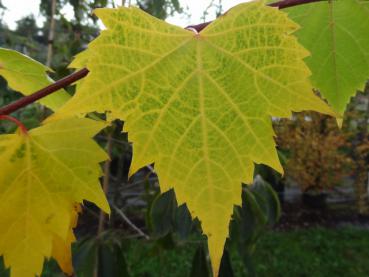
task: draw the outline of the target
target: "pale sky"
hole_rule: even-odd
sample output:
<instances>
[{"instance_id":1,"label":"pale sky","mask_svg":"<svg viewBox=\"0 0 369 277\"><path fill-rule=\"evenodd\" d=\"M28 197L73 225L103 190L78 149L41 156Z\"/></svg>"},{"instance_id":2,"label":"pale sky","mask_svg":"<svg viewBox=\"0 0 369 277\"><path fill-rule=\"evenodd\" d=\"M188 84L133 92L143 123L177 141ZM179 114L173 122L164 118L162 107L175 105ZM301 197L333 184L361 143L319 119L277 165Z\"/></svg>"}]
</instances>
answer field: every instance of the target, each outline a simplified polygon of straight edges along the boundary
<instances>
[{"instance_id":1,"label":"pale sky","mask_svg":"<svg viewBox=\"0 0 369 277\"><path fill-rule=\"evenodd\" d=\"M2 2L7 9L4 14L3 18L10 28L14 29L16 25L15 22L25 16L30 14L34 14L37 19L38 17L38 23L40 26L44 19L40 17L38 10L39 8L39 0L2 0ZM207 8L212 1L210 0L180 0L184 8L188 8L187 13L191 15L190 19L186 16L176 15L167 19L170 23L184 27L188 25L193 24L201 23L204 10ZM223 8L223 12L236 5L243 2L245 2L248 0L223 0L222 3ZM63 9L62 13L66 15L67 17L72 16L73 12L72 8L70 6ZM213 20L215 17L215 8L209 10L209 14L206 18L206 20ZM117 5L121 4L121 0L114 0ZM219 1L215 0L214 2L216 5ZM133 3L136 1L132 1Z\"/></svg>"}]
</instances>

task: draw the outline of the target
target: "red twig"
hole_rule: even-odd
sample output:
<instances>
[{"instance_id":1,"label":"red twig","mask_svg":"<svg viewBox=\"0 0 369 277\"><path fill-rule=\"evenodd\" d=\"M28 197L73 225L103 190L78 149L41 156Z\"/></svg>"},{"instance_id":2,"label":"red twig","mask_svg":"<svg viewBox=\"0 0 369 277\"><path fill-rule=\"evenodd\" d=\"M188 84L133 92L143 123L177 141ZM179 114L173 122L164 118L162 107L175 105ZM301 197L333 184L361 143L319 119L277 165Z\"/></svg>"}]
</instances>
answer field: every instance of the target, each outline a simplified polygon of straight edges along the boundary
<instances>
[{"instance_id":1,"label":"red twig","mask_svg":"<svg viewBox=\"0 0 369 277\"><path fill-rule=\"evenodd\" d=\"M7 115L36 101L47 96L52 93L73 83L78 80L83 78L89 73L88 69L84 68L71 74L42 89L28 96L23 97L20 99L4 107L0 108L0 115Z\"/></svg>"},{"instance_id":2,"label":"red twig","mask_svg":"<svg viewBox=\"0 0 369 277\"><path fill-rule=\"evenodd\" d=\"M313 2L328 1L326 0L284 0L280 1L268 4L269 6L274 7L278 7L279 9L283 9L293 7L299 5L313 3Z\"/></svg>"},{"instance_id":3,"label":"red twig","mask_svg":"<svg viewBox=\"0 0 369 277\"><path fill-rule=\"evenodd\" d=\"M42 98L47 96L52 93L73 83L78 80L84 78L89 72L87 68L82 68L84 69L79 70L64 78L57 81L51 85L46 87L31 95L22 98L4 107L0 108L0 115L6 115L18 110ZM282 9L304 4L306 4L326 0L284 0L269 4L269 6L276 7ZM197 25L193 25L186 27L186 29L191 28L197 31L198 33L212 22L206 22Z\"/></svg>"},{"instance_id":4,"label":"red twig","mask_svg":"<svg viewBox=\"0 0 369 277\"><path fill-rule=\"evenodd\" d=\"M6 115L0 115L0 120L4 120L11 121L17 125L23 134L28 134L28 131L26 127L24 126L22 122L21 122L17 119L13 117Z\"/></svg>"}]
</instances>

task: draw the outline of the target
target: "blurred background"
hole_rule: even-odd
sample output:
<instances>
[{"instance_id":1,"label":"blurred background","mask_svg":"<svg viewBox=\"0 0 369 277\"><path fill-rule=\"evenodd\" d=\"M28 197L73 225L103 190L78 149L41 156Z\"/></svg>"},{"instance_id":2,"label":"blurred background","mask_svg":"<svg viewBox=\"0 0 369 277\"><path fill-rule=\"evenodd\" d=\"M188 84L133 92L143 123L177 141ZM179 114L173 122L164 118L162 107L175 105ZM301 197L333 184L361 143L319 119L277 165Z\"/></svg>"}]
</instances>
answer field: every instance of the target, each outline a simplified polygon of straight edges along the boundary
<instances>
[{"instance_id":1,"label":"blurred background","mask_svg":"<svg viewBox=\"0 0 369 277\"><path fill-rule=\"evenodd\" d=\"M235 207L233 220L230 226L230 235L222 261L220 276L369 276L369 212L368 185L369 141L368 130L369 108L369 83L366 90L358 93L349 104L341 131L333 118L310 112L296 114L290 119L273 119L279 154L286 173L282 176L266 166L257 165L254 184L243 186L242 207ZM178 207L173 190L160 194L159 184L153 165L148 165L128 180L128 174L132 153L127 134L122 132L124 122L116 121L113 126L100 133L95 139L111 156L111 161L101 165L106 175L101 181L112 209L111 217L104 216L93 204L85 203L75 232L78 240L73 247L73 261L76 277L164 276L194 276L205 277L210 276L209 260L206 247L206 239L201 233L200 222L192 220L185 204ZM15 49L54 69L49 75L56 80L72 73L67 67L75 55L84 49L99 33L103 26L92 13L94 8L136 5L154 16L183 27L213 19L241 1L215 0L211 1L159 0L114 1L108 0L0 0L0 47ZM36 127L51 112L37 104L33 104L14 114L29 128ZM4 80L0 77L0 107L21 97L19 93L10 90ZM51 260L45 262L43 277L64 276L55 262ZM14 132L15 125L1 121L0 133ZM0 277L9 276L0 257ZM69 87L67 91L74 94L74 87Z\"/></svg>"}]
</instances>

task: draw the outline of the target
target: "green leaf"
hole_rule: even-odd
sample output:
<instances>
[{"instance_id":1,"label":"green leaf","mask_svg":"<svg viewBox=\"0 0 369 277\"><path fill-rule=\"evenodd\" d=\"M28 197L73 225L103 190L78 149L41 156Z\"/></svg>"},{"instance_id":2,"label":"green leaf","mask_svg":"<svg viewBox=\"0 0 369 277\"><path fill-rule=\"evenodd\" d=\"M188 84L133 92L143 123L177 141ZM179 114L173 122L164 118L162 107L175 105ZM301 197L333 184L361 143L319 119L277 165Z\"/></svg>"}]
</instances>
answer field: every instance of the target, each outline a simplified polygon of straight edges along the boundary
<instances>
[{"instance_id":1,"label":"green leaf","mask_svg":"<svg viewBox=\"0 0 369 277\"><path fill-rule=\"evenodd\" d=\"M16 51L8 49L0 48L0 76L4 77L8 82L8 86L24 95L29 95L53 83L53 80L48 76L46 72L51 70L38 62ZM62 89L40 100L40 103L53 110L56 110L60 107L71 97L65 90Z\"/></svg>"},{"instance_id":2,"label":"green leaf","mask_svg":"<svg viewBox=\"0 0 369 277\"><path fill-rule=\"evenodd\" d=\"M128 269L124 254L123 248L119 244L115 243L103 243L99 245L98 272L98 277L129 277Z\"/></svg>"},{"instance_id":3,"label":"green leaf","mask_svg":"<svg viewBox=\"0 0 369 277\"><path fill-rule=\"evenodd\" d=\"M259 205L263 211L266 216L268 225L272 225L278 222L281 214L281 209L279 199L277 194L271 185L265 181L259 176L257 176L254 181L254 183L251 189L252 192L255 196L257 200Z\"/></svg>"},{"instance_id":4,"label":"green leaf","mask_svg":"<svg viewBox=\"0 0 369 277\"><path fill-rule=\"evenodd\" d=\"M191 270L190 277L209 277L210 275L210 271L207 258L206 255L203 245L201 245L197 249L193 258L192 266Z\"/></svg>"},{"instance_id":5,"label":"green leaf","mask_svg":"<svg viewBox=\"0 0 369 277\"><path fill-rule=\"evenodd\" d=\"M224 250L223 257L222 257L220 269L219 273L219 277L233 277L234 275L234 274L230 257L229 252L228 250Z\"/></svg>"},{"instance_id":6,"label":"green leaf","mask_svg":"<svg viewBox=\"0 0 369 277\"><path fill-rule=\"evenodd\" d=\"M242 207L236 207L235 215L234 216L234 220L231 225L231 242L238 247L237 248L242 250L241 253L245 252L249 253L253 248L258 236L266 225L267 223L267 218L261 207L259 205L258 200L248 187L246 187L243 192L242 196L243 202Z\"/></svg>"},{"instance_id":7,"label":"green leaf","mask_svg":"<svg viewBox=\"0 0 369 277\"><path fill-rule=\"evenodd\" d=\"M311 52L311 56L306 59L306 62L310 68L313 74L311 79L315 88L319 90L329 103L338 113L343 114L348 103L351 97L355 95L357 90L363 90L365 83L369 78L369 0L339 0L335 1L325 1L296 6L287 10L290 17L302 27L296 34L300 42Z\"/></svg>"},{"instance_id":8,"label":"green leaf","mask_svg":"<svg viewBox=\"0 0 369 277\"><path fill-rule=\"evenodd\" d=\"M187 208L186 204L183 204L177 208L176 213L176 219L175 226L176 234L178 235L179 239L183 241L187 239L190 235L194 225L190 213Z\"/></svg>"},{"instance_id":9,"label":"green leaf","mask_svg":"<svg viewBox=\"0 0 369 277\"><path fill-rule=\"evenodd\" d=\"M213 271L217 275L234 205L241 205L241 182L252 183L254 163L263 163L283 172L276 152L271 117L290 117L292 111L311 110L332 114L331 109L313 93L309 78L310 72L303 60L308 53L291 34L299 27L284 14L275 8L267 7L263 1L254 1L237 6L211 24L199 34L173 26L150 16L136 8L100 9L95 12L103 21L107 28L73 64L79 66L87 66L90 72L87 78L81 83L75 96L58 113L53 119L95 111L102 112L108 111L111 119L118 118L125 121L125 128L133 145L133 157L131 173L146 165L154 162L163 192L174 187L179 206L186 202L193 217L198 217L201 222L203 231L207 235Z\"/></svg>"},{"instance_id":10,"label":"green leaf","mask_svg":"<svg viewBox=\"0 0 369 277\"><path fill-rule=\"evenodd\" d=\"M170 190L158 195L154 200L151 207L150 212L151 223L153 230L153 235L156 237L163 237L170 233L173 229L175 220L175 216L177 207L177 203L175 195L173 190Z\"/></svg>"},{"instance_id":11,"label":"green leaf","mask_svg":"<svg viewBox=\"0 0 369 277\"><path fill-rule=\"evenodd\" d=\"M230 230L230 242L239 252L249 273L254 277L254 270L251 257L255 248L257 242L260 237L267 227L271 226L277 222L280 216L280 203L277 195L271 186L258 175L255 179L254 184L250 187L245 186L242 195L242 207L235 207L235 212Z\"/></svg>"},{"instance_id":12,"label":"green leaf","mask_svg":"<svg viewBox=\"0 0 369 277\"><path fill-rule=\"evenodd\" d=\"M75 248L73 257L76 276L81 277L89 277L94 276L94 272L97 268L97 276L102 277L129 277L128 267L125 259L123 246L114 234L114 233L105 232L99 237L85 238L77 243Z\"/></svg>"},{"instance_id":13,"label":"green leaf","mask_svg":"<svg viewBox=\"0 0 369 277\"><path fill-rule=\"evenodd\" d=\"M74 249L73 254L73 263L76 275L76 276L81 277L88 277L93 276L96 265L98 249L98 244L95 237L91 238L84 238L83 240L79 240Z\"/></svg>"}]
</instances>

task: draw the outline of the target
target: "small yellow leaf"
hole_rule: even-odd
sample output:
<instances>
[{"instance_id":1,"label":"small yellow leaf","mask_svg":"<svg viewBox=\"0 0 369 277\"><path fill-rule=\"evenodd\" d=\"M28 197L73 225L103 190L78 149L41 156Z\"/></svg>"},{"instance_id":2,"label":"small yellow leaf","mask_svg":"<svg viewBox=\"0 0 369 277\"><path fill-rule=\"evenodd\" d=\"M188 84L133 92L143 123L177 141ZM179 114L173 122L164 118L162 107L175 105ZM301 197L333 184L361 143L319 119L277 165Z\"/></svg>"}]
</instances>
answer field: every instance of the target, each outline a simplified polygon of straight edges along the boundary
<instances>
[{"instance_id":1,"label":"small yellow leaf","mask_svg":"<svg viewBox=\"0 0 369 277\"><path fill-rule=\"evenodd\" d=\"M11 277L33 277L41 273L44 259L49 257L54 253L64 269L70 271L69 266L59 249L64 248L74 239L71 229L76 219L76 212L70 212L75 203L82 203L84 199L93 202L105 211L109 213L109 207L98 180L101 175L101 169L99 163L107 159L106 155L91 138L100 130L105 127L105 123L87 119L70 118L72 119L57 121L32 130L27 135L18 133L16 134L0 135L0 162L1 166L0 177L0 255L4 256L5 265L11 268Z\"/></svg>"}]
</instances>

